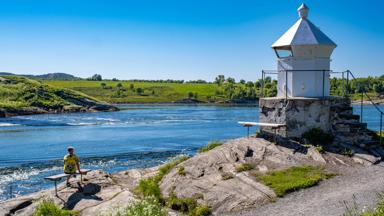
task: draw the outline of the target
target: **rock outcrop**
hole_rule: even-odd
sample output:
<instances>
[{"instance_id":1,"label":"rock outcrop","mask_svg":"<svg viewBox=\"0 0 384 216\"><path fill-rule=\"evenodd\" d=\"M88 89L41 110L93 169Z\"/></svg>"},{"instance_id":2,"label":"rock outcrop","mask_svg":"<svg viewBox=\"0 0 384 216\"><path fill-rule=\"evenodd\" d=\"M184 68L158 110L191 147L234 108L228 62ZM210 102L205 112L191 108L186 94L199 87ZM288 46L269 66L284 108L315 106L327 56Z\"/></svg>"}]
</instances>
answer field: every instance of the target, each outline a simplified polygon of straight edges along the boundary
<instances>
[{"instance_id":1,"label":"rock outcrop","mask_svg":"<svg viewBox=\"0 0 384 216\"><path fill-rule=\"evenodd\" d=\"M340 155L330 153L328 154L321 154L313 148L306 149L299 145L293 148L279 146L260 138L253 138L249 139L244 138L231 141L206 153L200 154L180 164L162 179L161 188L164 196L174 193L179 197L197 197L199 203L211 206L215 213L219 215L223 212L228 212L251 207L263 205L276 199L276 195L271 189L256 181L254 176L249 173L254 171L263 172L270 170L277 169L306 164L313 165L332 166L336 165L348 166L354 164L350 158ZM251 164L256 168L249 172L236 172L236 168L244 163ZM181 175L178 171L180 167L184 167L185 175Z\"/></svg>"},{"instance_id":2,"label":"rock outcrop","mask_svg":"<svg viewBox=\"0 0 384 216\"><path fill-rule=\"evenodd\" d=\"M112 213L119 207L124 207L131 201L136 199L131 191L137 184L140 179L147 178L155 174L158 168L154 167L149 169L135 170L137 169L117 173L113 175L100 171L92 171L85 176L82 184L83 190L79 190L76 182L80 181L79 176L76 180L72 180L72 187L68 188L64 183L58 185L58 196L55 196L55 190L51 189L45 190L25 196L12 199L2 202L0 202L0 215L13 215L28 216L32 215L39 202L44 199L51 199L57 204L67 209L76 210L81 212L81 215L86 215L91 216Z\"/></svg>"},{"instance_id":3,"label":"rock outcrop","mask_svg":"<svg viewBox=\"0 0 384 216\"><path fill-rule=\"evenodd\" d=\"M163 177L160 186L163 196L167 197L172 193L182 198L193 197L201 204L208 204L213 210L215 215L247 208L261 206L277 199L273 190L256 180L252 172L266 172L270 170L285 168L300 165L326 166L328 170L337 167L345 167L357 165L352 159L346 156L330 153L320 154L314 147L308 148L299 145L292 144L286 147L280 146L263 139L254 137L231 140L207 152L199 154L179 164ZM32 194L0 202L0 215L16 215L31 216L40 200L49 198L59 205L67 209L79 210L82 216L90 216L113 213L117 209L125 206L137 198L132 192L141 180L157 175L158 167L123 171L115 174L110 174L100 171L92 171L85 176L83 183L83 191L79 191L73 181L74 188L68 188L63 184L58 184L58 194L56 198L54 189L45 190ZM245 163L251 164L254 169L237 173L237 167ZM182 166L184 173L179 173ZM173 215L178 214L171 211Z\"/></svg>"}]
</instances>

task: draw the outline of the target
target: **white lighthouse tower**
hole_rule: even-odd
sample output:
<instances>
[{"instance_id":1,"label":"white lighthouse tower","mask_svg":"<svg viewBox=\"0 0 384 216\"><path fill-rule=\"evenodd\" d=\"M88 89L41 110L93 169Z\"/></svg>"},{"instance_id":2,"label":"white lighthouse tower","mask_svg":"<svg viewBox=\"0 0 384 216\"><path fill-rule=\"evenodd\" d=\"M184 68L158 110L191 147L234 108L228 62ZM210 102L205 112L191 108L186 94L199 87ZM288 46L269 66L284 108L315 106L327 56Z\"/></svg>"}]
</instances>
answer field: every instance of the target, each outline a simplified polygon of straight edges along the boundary
<instances>
[{"instance_id":1,"label":"white lighthouse tower","mask_svg":"<svg viewBox=\"0 0 384 216\"><path fill-rule=\"evenodd\" d=\"M272 46L277 56L278 80L278 97L324 97L329 96L329 85L330 57L336 45L331 39L324 34L321 30L308 20L309 8L303 3L298 9L299 19L294 25L275 42Z\"/></svg>"},{"instance_id":2,"label":"white lighthouse tower","mask_svg":"<svg viewBox=\"0 0 384 216\"><path fill-rule=\"evenodd\" d=\"M384 157L384 150L377 137L376 133L367 129L367 124L360 121L360 116L354 114L350 99L347 94L342 96L330 95L330 87L329 82L331 54L337 45L317 27L308 20L309 8L303 3L298 10L300 19L271 46L277 54L278 93L277 97L260 97L259 102L259 121L256 125L260 126L260 136L273 139L276 143L283 143L293 147L295 151L301 148L295 141L305 141L303 134L308 133L312 134L321 131L333 137L333 145L324 140L320 143L325 149L342 153L347 148L360 153L353 155L363 162L376 163ZM350 71L346 71L347 75L347 84ZM344 80L344 72L335 72L341 74ZM263 70L263 80L265 73L270 73ZM313 138L322 139L317 137Z\"/></svg>"},{"instance_id":3,"label":"white lighthouse tower","mask_svg":"<svg viewBox=\"0 0 384 216\"><path fill-rule=\"evenodd\" d=\"M330 108L335 104L341 103L344 101L333 97L329 97L330 91L329 79L331 55L337 45L317 27L312 23L308 19L309 8L303 3L298 9L299 19L294 25L275 42L272 46L277 56L278 80L278 92L277 97L263 98L259 99L260 114L259 118L262 123L272 123L285 126L279 128L275 132L272 127L264 126L260 126L260 131L265 134L270 133L278 133L281 137L300 138L303 133L313 128L319 128L326 132L332 131L332 124L331 119L333 115Z\"/></svg>"}]
</instances>

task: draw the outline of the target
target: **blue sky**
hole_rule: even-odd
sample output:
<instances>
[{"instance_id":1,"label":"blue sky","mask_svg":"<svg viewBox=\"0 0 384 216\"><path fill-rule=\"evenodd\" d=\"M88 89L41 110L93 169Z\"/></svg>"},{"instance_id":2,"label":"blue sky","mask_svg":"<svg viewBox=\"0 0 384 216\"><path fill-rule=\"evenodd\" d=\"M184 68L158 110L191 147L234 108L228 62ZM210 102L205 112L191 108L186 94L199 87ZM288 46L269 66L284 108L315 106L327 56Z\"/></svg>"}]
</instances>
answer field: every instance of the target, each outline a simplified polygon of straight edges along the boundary
<instances>
[{"instance_id":1,"label":"blue sky","mask_svg":"<svg viewBox=\"0 0 384 216\"><path fill-rule=\"evenodd\" d=\"M303 1L293 0L162 0L128 0L124 1L110 0L106 1L92 0L1 0L0 8L0 71L35 74L54 72L66 72L82 77L88 77L97 72L107 78L134 79L200 79L213 80L216 75L221 74L239 79L254 80L260 78L262 69L275 69L275 55L269 46L298 19L296 10ZM332 70L342 70L349 69L359 76L378 75L384 74L384 17L382 13L384 9L384 1L324 0L308 0L304 2L310 7L309 19L339 45L332 56Z\"/></svg>"}]
</instances>

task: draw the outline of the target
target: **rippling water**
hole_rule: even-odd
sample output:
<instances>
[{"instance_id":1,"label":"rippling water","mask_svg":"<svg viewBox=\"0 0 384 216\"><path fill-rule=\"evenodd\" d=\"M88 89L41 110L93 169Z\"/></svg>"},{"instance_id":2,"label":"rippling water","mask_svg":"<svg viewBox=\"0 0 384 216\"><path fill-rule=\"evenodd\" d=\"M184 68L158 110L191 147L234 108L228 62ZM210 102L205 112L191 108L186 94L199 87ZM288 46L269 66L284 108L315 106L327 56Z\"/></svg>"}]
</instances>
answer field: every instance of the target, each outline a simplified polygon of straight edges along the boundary
<instances>
[{"instance_id":1,"label":"rippling water","mask_svg":"<svg viewBox=\"0 0 384 216\"><path fill-rule=\"evenodd\" d=\"M44 177L62 172L62 159L65 154L67 145L73 145L82 161L82 168L102 169L108 172L114 172L134 168L139 168L155 166L178 154L194 154L198 148L213 140L234 138L246 135L246 130L237 124L237 121L258 121L258 107L193 106L189 105L124 105L121 112L101 113L86 113L47 115L22 116L0 119L0 200L8 199L11 187L13 196L21 195L52 187L52 182L44 181ZM364 119L372 129L379 129L379 116L371 106L364 106ZM355 112L359 113L359 106L355 106Z\"/></svg>"}]
</instances>

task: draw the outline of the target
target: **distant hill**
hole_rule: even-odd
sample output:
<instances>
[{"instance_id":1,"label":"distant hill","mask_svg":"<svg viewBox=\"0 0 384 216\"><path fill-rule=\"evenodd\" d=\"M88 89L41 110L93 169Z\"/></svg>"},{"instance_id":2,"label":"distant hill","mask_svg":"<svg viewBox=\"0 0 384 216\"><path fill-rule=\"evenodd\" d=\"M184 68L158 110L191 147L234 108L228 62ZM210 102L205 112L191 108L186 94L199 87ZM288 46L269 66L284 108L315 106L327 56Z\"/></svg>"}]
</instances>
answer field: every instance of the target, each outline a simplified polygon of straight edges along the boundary
<instances>
[{"instance_id":1,"label":"distant hill","mask_svg":"<svg viewBox=\"0 0 384 216\"><path fill-rule=\"evenodd\" d=\"M0 72L0 76L11 76L15 75L15 74L7 72Z\"/></svg>"},{"instance_id":2,"label":"distant hill","mask_svg":"<svg viewBox=\"0 0 384 216\"><path fill-rule=\"evenodd\" d=\"M32 76L32 77L40 79L49 80L77 80L81 79L81 78L73 76L73 75L65 73L47 73L49 74L37 75Z\"/></svg>"},{"instance_id":3,"label":"distant hill","mask_svg":"<svg viewBox=\"0 0 384 216\"><path fill-rule=\"evenodd\" d=\"M15 74L7 72L0 72L0 76L22 76L34 79L51 80L79 80L82 78L76 77L70 74L57 72L58 73L51 73L39 75L20 74Z\"/></svg>"}]
</instances>

